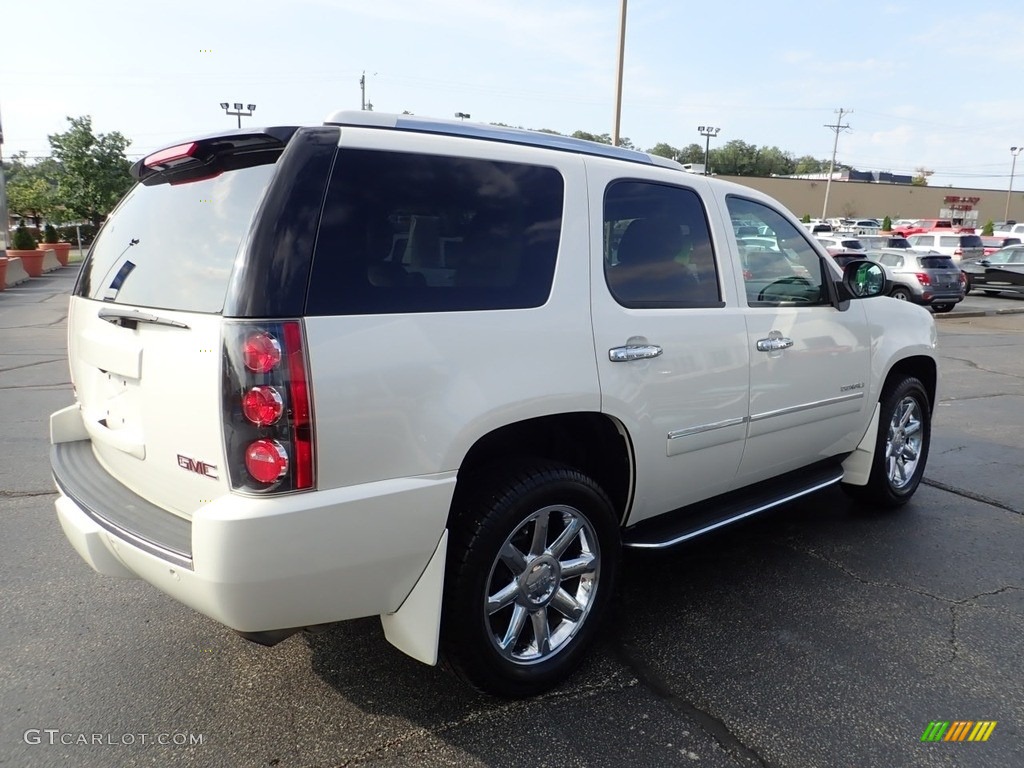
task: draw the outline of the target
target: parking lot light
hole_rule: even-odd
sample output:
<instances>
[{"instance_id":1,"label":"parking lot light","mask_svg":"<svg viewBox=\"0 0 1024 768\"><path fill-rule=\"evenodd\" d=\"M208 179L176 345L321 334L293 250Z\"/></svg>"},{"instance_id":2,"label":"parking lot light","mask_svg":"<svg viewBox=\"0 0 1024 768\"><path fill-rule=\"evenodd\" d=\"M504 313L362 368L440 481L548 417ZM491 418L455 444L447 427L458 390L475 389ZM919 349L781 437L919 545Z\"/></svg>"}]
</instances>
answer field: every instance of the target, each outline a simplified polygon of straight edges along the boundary
<instances>
[{"instance_id":1,"label":"parking lot light","mask_svg":"<svg viewBox=\"0 0 1024 768\"><path fill-rule=\"evenodd\" d=\"M701 125L698 129L699 134L706 137L706 146L704 162L704 175L710 175L709 166L709 152L710 140L712 137L716 137L721 129L718 127L705 126Z\"/></svg>"},{"instance_id":2,"label":"parking lot light","mask_svg":"<svg viewBox=\"0 0 1024 768\"><path fill-rule=\"evenodd\" d=\"M1017 155L1022 151L1024 151L1024 147L1012 146L1010 149L1012 157L1011 171L1009 185L1007 194L1006 205L1004 213L1004 222L1009 220L1009 210L1015 170L1015 164Z\"/></svg>"},{"instance_id":3,"label":"parking lot light","mask_svg":"<svg viewBox=\"0 0 1024 768\"><path fill-rule=\"evenodd\" d=\"M233 110L229 108L229 102L221 102L220 107L230 116L237 116L237 127L241 129L241 116L251 116L256 108L256 104L249 104L245 105L237 102L233 104ZM243 111L243 106L247 109Z\"/></svg>"}]
</instances>

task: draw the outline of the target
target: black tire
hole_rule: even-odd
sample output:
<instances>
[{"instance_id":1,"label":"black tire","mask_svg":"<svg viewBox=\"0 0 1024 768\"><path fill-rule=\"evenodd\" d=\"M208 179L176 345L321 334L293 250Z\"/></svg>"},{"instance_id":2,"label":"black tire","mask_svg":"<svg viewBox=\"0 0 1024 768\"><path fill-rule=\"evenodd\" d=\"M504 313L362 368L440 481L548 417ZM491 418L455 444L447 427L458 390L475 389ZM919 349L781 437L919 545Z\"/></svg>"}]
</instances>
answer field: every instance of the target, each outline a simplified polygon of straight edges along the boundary
<instances>
[{"instance_id":1,"label":"black tire","mask_svg":"<svg viewBox=\"0 0 1024 768\"><path fill-rule=\"evenodd\" d=\"M882 397L878 431L872 465L867 486L842 485L844 490L859 501L883 508L897 508L910 500L922 480L929 451L931 427L931 408L925 388L917 378L907 377L886 389Z\"/></svg>"},{"instance_id":2,"label":"black tire","mask_svg":"<svg viewBox=\"0 0 1024 768\"><path fill-rule=\"evenodd\" d=\"M609 497L593 480L576 470L558 464L538 463L513 472L498 472L470 480L470 491L460 495L451 521L441 634L442 652L450 669L482 692L513 698L537 695L566 679L578 667L609 609L620 563L621 545L618 524ZM545 534L538 539L538 520L544 520ZM567 576L563 569L571 563L574 572Z\"/></svg>"},{"instance_id":3,"label":"black tire","mask_svg":"<svg viewBox=\"0 0 1024 768\"><path fill-rule=\"evenodd\" d=\"M955 304L950 303L946 304L932 304L932 310L936 313L946 313L950 312L954 308Z\"/></svg>"},{"instance_id":4,"label":"black tire","mask_svg":"<svg viewBox=\"0 0 1024 768\"><path fill-rule=\"evenodd\" d=\"M999 291L989 290L984 290L983 293L987 296L997 296L1001 293Z\"/></svg>"},{"instance_id":5,"label":"black tire","mask_svg":"<svg viewBox=\"0 0 1024 768\"><path fill-rule=\"evenodd\" d=\"M906 301L912 301L912 296L910 292L906 287L898 286L891 290L890 296L899 300Z\"/></svg>"}]
</instances>

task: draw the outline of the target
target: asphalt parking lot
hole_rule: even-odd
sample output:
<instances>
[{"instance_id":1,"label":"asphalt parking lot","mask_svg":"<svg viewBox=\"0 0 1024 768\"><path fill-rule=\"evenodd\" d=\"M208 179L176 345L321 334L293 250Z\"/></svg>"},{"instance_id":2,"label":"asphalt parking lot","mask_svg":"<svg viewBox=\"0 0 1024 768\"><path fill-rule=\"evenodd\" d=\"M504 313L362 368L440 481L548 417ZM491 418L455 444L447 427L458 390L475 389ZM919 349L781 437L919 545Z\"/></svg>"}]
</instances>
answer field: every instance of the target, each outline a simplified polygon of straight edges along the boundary
<instances>
[{"instance_id":1,"label":"asphalt parking lot","mask_svg":"<svg viewBox=\"0 0 1024 768\"><path fill-rule=\"evenodd\" d=\"M347 623L320 635L294 637L272 649L255 646L139 582L105 579L92 573L65 541L55 517L47 454L48 414L72 401L65 356L65 314L73 267L0 293L0 510L5 551L0 559L0 765L19 766L625 766L1017 766L1024 751L1024 504L1020 481L1024 468L1024 300L971 297L939 321L942 379L926 482L910 505L896 514L858 510L839 491L823 493L669 553L628 557L617 612L588 664L568 685L537 699L512 703L476 695L442 671L415 663L387 644L376 618ZM985 743L921 742L928 724L937 721L996 721Z\"/></svg>"}]
</instances>

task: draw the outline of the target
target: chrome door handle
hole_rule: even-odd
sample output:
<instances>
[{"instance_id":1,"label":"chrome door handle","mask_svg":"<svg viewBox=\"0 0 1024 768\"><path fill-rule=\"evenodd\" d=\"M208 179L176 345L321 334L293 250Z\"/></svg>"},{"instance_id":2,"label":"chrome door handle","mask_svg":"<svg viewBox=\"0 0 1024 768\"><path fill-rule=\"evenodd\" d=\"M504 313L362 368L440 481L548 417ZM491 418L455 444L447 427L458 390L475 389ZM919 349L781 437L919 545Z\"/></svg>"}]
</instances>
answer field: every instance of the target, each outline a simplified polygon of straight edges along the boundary
<instances>
[{"instance_id":1,"label":"chrome door handle","mask_svg":"<svg viewBox=\"0 0 1024 768\"><path fill-rule=\"evenodd\" d=\"M613 362L626 362L636 360L655 358L662 354L663 350L660 346L646 344L648 345L627 345L610 349L609 352L609 359Z\"/></svg>"},{"instance_id":2,"label":"chrome door handle","mask_svg":"<svg viewBox=\"0 0 1024 768\"><path fill-rule=\"evenodd\" d=\"M795 344L791 338L784 337L780 334L776 336L773 332L768 338L760 339L756 342L756 347L758 351L765 352L774 352L783 350L791 347Z\"/></svg>"}]
</instances>

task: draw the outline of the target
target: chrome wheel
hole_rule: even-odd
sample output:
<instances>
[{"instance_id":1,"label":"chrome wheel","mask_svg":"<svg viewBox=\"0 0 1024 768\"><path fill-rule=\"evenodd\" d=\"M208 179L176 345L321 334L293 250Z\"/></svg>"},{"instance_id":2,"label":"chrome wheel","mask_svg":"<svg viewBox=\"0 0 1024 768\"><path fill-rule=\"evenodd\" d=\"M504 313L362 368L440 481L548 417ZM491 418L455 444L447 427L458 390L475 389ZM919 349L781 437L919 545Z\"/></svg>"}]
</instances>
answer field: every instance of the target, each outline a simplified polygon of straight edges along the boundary
<instances>
[{"instance_id":1,"label":"chrome wheel","mask_svg":"<svg viewBox=\"0 0 1024 768\"><path fill-rule=\"evenodd\" d=\"M527 665L543 662L564 649L584 624L595 599L600 575L600 549L597 535L592 525L578 509L565 505L551 505L538 510L523 521L502 545L489 572L484 605L488 634L494 647L503 658L516 664Z\"/></svg>"},{"instance_id":2,"label":"chrome wheel","mask_svg":"<svg viewBox=\"0 0 1024 768\"><path fill-rule=\"evenodd\" d=\"M894 490L901 490L909 485L915 475L921 455L923 442L923 417L920 404L916 398L908 396L902 399L894 410L889 426L885 449L886 471L889 483Z\"/></svg>"}]
</instances>

